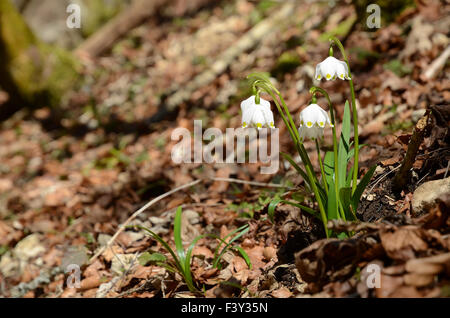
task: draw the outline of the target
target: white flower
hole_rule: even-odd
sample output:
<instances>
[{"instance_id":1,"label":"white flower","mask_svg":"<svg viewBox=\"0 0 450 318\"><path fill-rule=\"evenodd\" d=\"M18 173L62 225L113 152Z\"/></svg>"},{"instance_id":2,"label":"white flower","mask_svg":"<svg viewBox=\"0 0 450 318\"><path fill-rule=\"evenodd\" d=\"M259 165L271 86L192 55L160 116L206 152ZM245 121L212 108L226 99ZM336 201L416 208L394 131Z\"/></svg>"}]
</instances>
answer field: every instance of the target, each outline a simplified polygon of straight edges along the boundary
<instances>
[{"instance_id":1,"label":"white flower","mask_svg":"<svg viewBox=\"0 0 450 318\"><path fill-rule=\"evenodd\" d=\"M300 141L302 141L306 138L310 138L314 140L323 138L324 131L325 125L333 126L328 115L326 111L322 109L319 105L315 104L311 104L301 111L300 116L300 125L299 129Z\"/></svg>"},{"instance_id":2,"label":"white flower","mask_svg":"<svg viewBox=\"0 0 450 318\"><path fill-rule=\"evenodd\" d=\"M320 80L325 77L328 80L333 80L337 77L344 81L345 79L350 80L347 63L337 59L331 56L330 56L316 66L315 79Z\"/></svg>"},{"instance_id":3,"label":"white flower","mask_svg":"<svg viewBox=\"0 0 450 318\"><path fill-rule=\"evenodd\" d=\"M244 128L254 126L259 129L265 126L271 128L275 128L274 123L274 117L272 112L270 108L270 103L262 98L260 98L260 104L256 104L254 95L245 100L241 102L242 118L242 127Z\"/></svg>"}]
</instances>

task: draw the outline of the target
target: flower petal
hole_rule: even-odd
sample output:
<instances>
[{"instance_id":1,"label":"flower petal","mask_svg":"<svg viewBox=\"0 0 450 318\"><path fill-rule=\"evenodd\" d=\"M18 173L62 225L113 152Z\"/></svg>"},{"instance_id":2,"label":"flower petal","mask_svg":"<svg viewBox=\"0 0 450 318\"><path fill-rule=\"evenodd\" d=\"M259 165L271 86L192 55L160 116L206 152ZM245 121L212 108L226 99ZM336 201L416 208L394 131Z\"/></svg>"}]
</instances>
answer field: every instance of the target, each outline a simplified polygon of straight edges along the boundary
<instances>
[{"instance_id":1,"label":"flower petal","mask_svg":"<svg viewBox=\"0 0 450 318\"><path fill-rule=\"evenodd\" d=\"M264 115L262 111L262 108L258 108L260 109L255 109L251 121L251 123L259 129L263 127L265 124L265 120Z\"/></svg>"}]
</instances>

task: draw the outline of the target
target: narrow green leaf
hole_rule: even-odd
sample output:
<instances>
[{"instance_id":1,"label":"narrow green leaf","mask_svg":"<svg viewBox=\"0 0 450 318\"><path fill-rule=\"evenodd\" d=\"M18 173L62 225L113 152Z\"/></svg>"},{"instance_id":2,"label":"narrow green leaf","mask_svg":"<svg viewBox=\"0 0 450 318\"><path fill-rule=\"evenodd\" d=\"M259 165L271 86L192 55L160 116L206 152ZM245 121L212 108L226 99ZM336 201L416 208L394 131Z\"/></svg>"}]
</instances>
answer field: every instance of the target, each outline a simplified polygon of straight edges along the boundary
<instances>
[{"instance_id":1,"label":"narrow green leaf","mask_svg":"<svg viewBox=\"0 0 450 318\"><path fill-rule=\"evenodd\" d=\"M280 153L295 169L302 177L307 184L309 185L309 179L305 171L299 166L298 165L289 154L281 152Z\"/></svg>"},{"instance_id":2,"label":"narrow green leaf","mask_svg":"<svg viewBox=\"0 0 450 318\"><path fill-rule=\"evenodd\" d=\"M314 210L306 206L293 202L285 200L282 200L281 203L283 203L300 208L302 210L312 215L320 220L321 220L321 218L319 214Z\"/></svg>"},{"instance_id":3,"label":"narrow green leaf","mask_svg":"<svg viewBox=\"0 0 450 318\"><path fill-rule=\"evenodd\" d=\"M276 206L283 200L280 198L274 198L270 203L268 207L268 215L269 219L273 224L274 222L274 215Z\"/></svg>"},{"instance_id":4,"label":"narrow green leaf","mask_svg":"<svg viewBox=\"0 0 450 318\"><path fill-rule=\"evenodd\" d=\"M323 162L325 175L327 180L326 180L329 186L329 188L333 186L334 188L334 153L332 152L326 152L325 155L324 160Z\"/></svg>"},{"instance_id":5,"label":"narrow green leaf","mask_svg":"<svg viewBox=\"0 0 450 318\"><path fill-rule=\"evenodd\" d=\"M174 239L176 247L176 250L180 260L180 264L181 264L184 272L185 268L185 253L181 237L181 233L182 213L182 206L178 207L175 214L174 225Z\"/></svg>"},{"instance_id":6,"label":"narrow green leaf","mask_svg":"<svg viewBox=\"0 0 450 318\"><path fill-rule=\"evenodd\" d=\"M344 187L339 190L339 196L341 201L344 208L348 208L349 207L351 203L352 195L351 191L352 191L350 187Z\"/></svg>"},{"instance_id":7,"label":"narrow green leaf","mask_svg":"<svg viewBox=\"0 0 450 318\"><path fill-rule=\"evenodd\" d=\"M348 155L350 151L350 133L351 129L350 110L348 101L346 101L344 109L344 113L343 117L341 133L338 149L338 160L339 178L338 183L339 189L343 187L345 183L347 173Z\"/></svg>"},{"instance_id":8,"label":"narrow green leaf","mask_svg":"<svg viewBox=\"0 0 450 318\"><path fill-rule=\"evenodd\" d=\"M345 184L345 187L351 187L352 176L353 176L354 165L351 165L350 170L347 176Z\"/></svg>"},{"instance_id":9,"label":"narrow green leaf","mask_svg":"<svg viewBox=\"0 0 450 318\"><path fill-rule=\"evenodd\" d=\"M184 273L183 266L181 266L180 261L177 255L164 239L163 239L158 235L149 229L145 227L138 225L137 225L133 227L136 227L142 229L149 233L152 238L156 240L170 253L173 258L177 268L180 273L180 274L184 275Z\"/></svg>"},{"instance_id":10,"label":"narrow green leaf","mask_svg":"<svg viewBox=\"0 0 450 318\"><path fill-rule=\"evenodd\" d=\"M220 242L216 248L215 252L214 253L214 259L216 259L220 249L223 243L225 246L229 243L226 242L226 238L227 239L233 235L247 228L248 226L248 224L246 224L232 231L227 235L223 238L213 235L213 237L219 240Z\"/></svg>"},{"instance_id":11,"label":"narrow green leaf","mask_svg":"<svg viewBox=\"0 0 450 318\"><path fill-rule=\"evenodd\" d=\"M248 255L240 246L237 246L233 248L236 249L241 255L244 259L250 270L251 268L252 270L252 264L250 259Z\"/></svg>"},{"instance_id":12,"label":"narrow green leaf","mask_svg":"<svg viewBox=\"0 0 450 318\"><path fill-rule=\"evenodd\" d=\"M185 279L187 283L189 289L192 291L191 289L192 287L195 291L197 289L194 283L192 278L191 267L191 257L193 249L198 241L203 238L210 236L211 235L206 234L198 236L192 241L187 250L186 253L185 266L184 264L185 270Z\"/></svg>"},{"instance_id":13,"label":"narrow green leaf","mask_svg":"<svg viewBox=\"0 0 450 318\"><path fill-rule=\"evenodd\" d=\"M334 184L332 184L329 188L329 195L327 203L327 216L328 220L340 219L339 215L338 214L338 208L336 200L336 192Z\"/></svg>"},{"instance_id":14,"label":"narrow green leaf","mask_svg":"<svg viewBox=\"0 0 450 318\"><path fill-rule=\"evenodd\" d=\"M356 219L356 215L353 214L351 209L352 199L352 191L351 187L345 187L340 189L340 194L339 192L340 199L345 215L346 219L349 220Z\"/></svg>"},{"instance_id":15,"label":"narrow green leaf","mask_svg":"<svg viewBox=\"0 0 450 318\"><path fill-rule=\"evenodd\" d=\"M151 262L155 263L159 262L163 262L167 261L167 260L166 256L160 253L154 253L144 252L139 256L138 261L140 265L144 266Z\"/></svg>"},{"instance_id":16,"label":"narrow green leaf","mask_svg":"<svg viewBox=\"0 0 450 318\"><path fill-rule=\"evenodd\" d=\"M364 190L369 183L375 171L377 165L373 165L368 171L361 180L357 186L352 198L352 205L355 212L356 213L359 202L362 194Z\"/></svg>"},{"instance_id":17,"label":"narrow green leaf","mask_svg":"<svg viewBox=\"0 0 450 318\"><path fill-rule=\"evenodd\" d=\"M352 157L353 159L354 153L354 148L351 148L347 156L347 161L349 161ZM360 144L359 147L360 150L362 148L369 145L366 144ZM350 146L350 148L353 143L354 142L352 142Z\"/></svg>"},{"instance_id":18,"label":"narrow green leaf","mask_svg":"<svg viewBox=\"0 0 450 318\"><path fill-rule=\"evenodd\" d=\"M213 265L214 268L217 268L217 266L220 260L225 253L230 247L232 243L244 235L249 231L249 228L247 224L246 227L246 228L242 230L234 237L230 240L222 250L216 259L214 260Z\"/></svg>"}]
</instances>

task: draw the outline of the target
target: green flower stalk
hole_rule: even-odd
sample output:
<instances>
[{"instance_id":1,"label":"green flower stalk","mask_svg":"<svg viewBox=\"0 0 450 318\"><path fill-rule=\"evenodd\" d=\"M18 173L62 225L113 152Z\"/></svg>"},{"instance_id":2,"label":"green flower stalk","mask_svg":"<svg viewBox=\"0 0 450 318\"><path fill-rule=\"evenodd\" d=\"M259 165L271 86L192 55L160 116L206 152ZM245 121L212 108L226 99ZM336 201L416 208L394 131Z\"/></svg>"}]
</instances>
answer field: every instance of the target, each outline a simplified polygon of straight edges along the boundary
<instances>
[{"instance_id":1,"label":"green flower stalk","mask_svg":"<svg viewBox=\"0 0 450 318\"><path fill-rule=\"evenodd\" d=\"M348 74L347 78L348 77L351 94L351 104L353 117L354 139L354 166L353 175L352 190L352 194L354 194L356 189L358 177L358 168L359 148L358 125L358 118L356 106L356 101L353 81L352 79L350 67L348 59L344 48L342 44L339 39L334 36L330 38L331 45L333 44L337 45L340 51L345 62Z\"/></svg>"},{"instance_id":2,"label":"green flower stalk","mask_svg":"<svg viewBox=\"0 0 450 318\"><path fill-rule=\"evenodd\" d=\"M316 67L315 79L333 80L338 79L349 81L352 98L352 110L354 130L354 149L350 149L351 114L347 101L345 105L341 132L339 140L336 131L336 121L334 107L327 92L319 87L313 87L309 90L312 96L311 103L300 112L300 121L298 129L288 108L281 94L274 86L265 74L253 73L248 76L252 83L253 95L241 103L243 119L243 127L247 127L249 122L259 129L263 125L274 128L273 121L273 115L270 109L270 103L261 98L260 95L263 91L271 96L282 119L288 130L303 164L303 169L287 154L281 153L304 179L307 186L312 192L319 208L319 212L303 205L299 202L293 202L280 198L274 199L269 205L268 212L269 218L273 221L273 215L276 205L281 202L298 207L304 211L313 215L322 221L327 238L333 234L328 230L327 223L329 219L356 220L356 211L361 195L372 177L375 167L371 167L358 185L358 158L359 154L358 119L356 108L354 87L347 56L341 42L333 36L328 57ZM320 182L303 143L308 138L314 141L318 157L318 162L322 178ZM322 160L319 141L323 140L324 130L328 126L332 128L333 142L333 152L327 152ZM328 117L328 113L317 104L317 94L323 95L327 100L331 117ZM342 54L344 62L333 57L333 44L337 45ZM353 168L347 171L352 155L354 159Z\"/></svg>"}]
</instances>

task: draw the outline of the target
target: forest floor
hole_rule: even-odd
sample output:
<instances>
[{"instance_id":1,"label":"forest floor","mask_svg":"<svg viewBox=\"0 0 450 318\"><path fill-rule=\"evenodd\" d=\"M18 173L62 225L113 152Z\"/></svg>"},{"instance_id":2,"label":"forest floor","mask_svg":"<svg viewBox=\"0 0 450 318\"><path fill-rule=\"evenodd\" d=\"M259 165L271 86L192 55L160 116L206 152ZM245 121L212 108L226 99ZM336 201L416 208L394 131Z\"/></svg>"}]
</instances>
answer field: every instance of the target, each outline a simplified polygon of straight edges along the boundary
<instances>
[{"instance_id":1,"label":"forest floor","mask_svg":"<svg viewBox=\"0 0 450 318\"><path fill-rule=\"evenodd\" d=\"M276 25L252 49L242 53L218 76L190 93L175 110L155 119L168 97L189 87L196 76L204 72L253 27L276 13L280 5L260 5L245 1L229 1L220 6L211 6L187 17L173 19L155 18L134 30L108 54L95 60L83 59L84 86L72 92L61 121L49 108L21 111L1 124L0 140L0 295L7 297L423 297L450 296L450 236L449 165L450 80L448 62L443 69L430 77L425 73L448 46L449 8L436 1L406 10L390 24L372 32L362 30L351 5L340 4L331 9L319 2L298 6L281 25ZM193 131L194 120L202 120L203 129L216 127L223 131L228 127L240 127L240 102L251 94L245 77L253 71L269 71L296 121L300 110L310 102L309 86L320 85L329 91L338 117L342 118L345 100L350 99L348 81L317 82L313 80L315 65L327 56L330 34L339 36L347 49L356 90L361 142L367 145L360 152L361 175L376 163L377 167L357 212L360 224L332 224L335 231L354 231L356 235L348 239L325 239L320 222L294 207L280 204L276 209L273 224L267 217L269 201L279 194L300 195L303 181L287 163L281 161L281 168L275 175L259 174L261 164L174 164L170 151L177 141L170 138L175 128L183 127ZM192 274L202 292L190 292L180 276L159 265L151 255L169 255L163 246L136 227L125 228L112 242L112 237L132 214L149 201L171 190L196 180L202 181L161 199L131 221L131 225L145 226L174 246L173 224L176 208L183 206L182 240L187 244L200 234L214 234L223 238L242 225L249 224L249 231L234 243L248 254L252 267L234 249L224 253L218 269L212 266L218 239L202 238L193 249ZM396 193L391 189L391 180L402 163L414 126L426 113L428 117L426 133L414 162L410 181L403 191ZM372 289L365 283L371 263L381 267L381 287ZM293 153L294 149L282 121L275 115L280 134L280 151ZM75 289L67 285L69 263L80 267L80 285ZM312 161L317 162L314 142L305 142ZM331 149L331 133L326 132L323 149ZM0 104L7 99L7 94L0 92ZM317 104L326 105L325 99L319 99Z\"/></svg>"}]
</instances>

